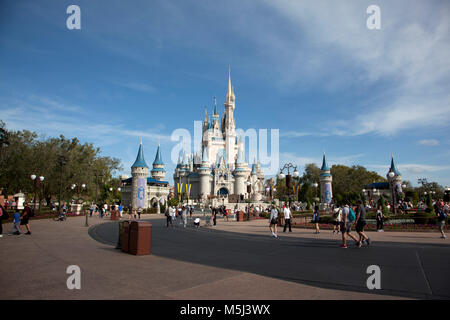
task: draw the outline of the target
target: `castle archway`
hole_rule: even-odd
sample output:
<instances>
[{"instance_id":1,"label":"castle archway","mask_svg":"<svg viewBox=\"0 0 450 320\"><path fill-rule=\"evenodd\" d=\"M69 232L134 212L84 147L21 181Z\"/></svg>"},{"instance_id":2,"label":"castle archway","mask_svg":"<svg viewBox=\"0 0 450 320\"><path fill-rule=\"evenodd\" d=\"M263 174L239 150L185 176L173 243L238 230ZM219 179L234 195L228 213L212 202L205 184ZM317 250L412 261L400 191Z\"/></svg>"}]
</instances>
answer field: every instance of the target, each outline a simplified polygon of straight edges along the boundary
<instances>
[{"instance_id":1,"label":"castle archway","mask_svg":"<svg viewBox=\"0 0 450 320\"><path fill-rule=\"evenodd\" d=\"M218 196L228 196L229 192L227 188L223 187L219 189L217 193Z\"/></svg>"}]
</instances>

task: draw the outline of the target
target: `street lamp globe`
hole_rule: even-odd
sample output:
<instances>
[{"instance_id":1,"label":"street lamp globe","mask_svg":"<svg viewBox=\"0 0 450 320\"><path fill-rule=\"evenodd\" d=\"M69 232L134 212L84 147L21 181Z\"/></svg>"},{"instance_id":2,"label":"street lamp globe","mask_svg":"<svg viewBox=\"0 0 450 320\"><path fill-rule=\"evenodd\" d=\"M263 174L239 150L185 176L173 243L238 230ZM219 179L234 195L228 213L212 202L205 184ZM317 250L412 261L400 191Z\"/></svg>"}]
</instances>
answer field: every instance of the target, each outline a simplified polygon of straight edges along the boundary
<instances>
[{"instance_id":1,"label":"street lamp globe","mask_svg":"<svg viewBox=\"0 0 450 320\"><path fill-rule=\"evenodd\" d=\"M44 176L40 176L39 178L41 182L44 180Z\"/></svg>"},{"instance_id":2,"label":"street lamp globe","mask_svg":"<svg viewBox=\"0 0 450 320\"><path fill-rule=\"evenodd\" d=\"M285 178L285 174L281 172L278 176L279 179L284 179Z\"/></svg>"},{"instance_id":3,"label":"street lamp globe","mask_svg":"<svg viewBox=\"0 0 450 320\"><path fill-rule=\"evenodd\" d=\"M31 177L32 180L35 180L36 179L36 175L32 174Z\"/></svg>"},{"instance_id":4,"label":"street lamp globe","mask_svg":"<svg viewBox=\"0 0 450 320\"><path fill-rule=\"evenodd\" d=\"M82 184L82 185L83 190L86 186L86 184Z\"/></svg>"},{"instance_id":5,"label":"street lamp globe","mask_svg":"<svg viewBox=\"0 0 450 320\"><path fill-rule=\"evenodd\" d=\"M109 191L111 191L112 193L113 189L112 186L111 188L110 186Z\"/></svg>"},{"instance_id":6,"label":"street lamp globe","mask_svg":"<svg viewBox=\"0 0 450 320\"><path fill-rule=\"evenodd\" d=\"M276 188L273 188L273 192L276 192L277 191Z\"/></svg>"},{"instance_id":7,"label":"street lamp globe","mask_svg":"<svg viewBox=\"0 0 450 320\"><path fill-rule=\"evenodd\" d=\"M366 189L362 189L362 192L365 193L366 191Z\"/></svg>"},{"instance_id":8,"label":"street lamp globe","mask_svg":"<svg viewBox=\"0 0 450 320\"><path fill-rule=\"evenodd\" d=\"M388 174L390 178L393 178L395 175L395 173L391 171L392 172L388 172L390 173Z\"/></svg>"},{"instance_id":9,"label":"street lamp globe","mask_svg":"<svg viewBox=\"0 0 450 320\"><path fill-rule=\"evenodd\" d=\"M117 190L120 192L121 190L120 186Z\"/></svg>"},{"instance_id":10,"label":"street lamp globe","mask_svg":"<svg viewBox=\"0 0 450 320\"><path fill-rule=\"evenodd\" d=\"M299 175L299 173L296 169L293 173L294 178L295 177L298 177Z\"/></svg>"},{"instance_id":11,"label":"street lamp globe","mask_svg":"<svg viewBox=\"0 0 450 320\"><path fill-rule=\"evenodd\" d=\"M404 189L407 187L406 184L403 184L402 187Z\"/></svg>"},{"instance_id":12,"label":"street lamp globe","mask_svg":"<svg viewBox=\"0 0 450 320\"><path fill-rule=\"evenodd\" d=\"M316 188L318 187L318 183L316 182L312 185Z\"/></svg>"},{"instance_id":13,"label":"street lamp globe","mask_svg":"<svg viewBox=\"0 0 450 320\"><path fill-rule=\"evenodd\" d=\"M424 192L424 195L427 195L427 192Z\"/></svg>"},{"instance_id":14,"label":"street lamp globe","mask_svg":"<svg viewBox=\"0 0 450 320\"><path fill-rule=\"evenodd\" d=\"M71 187L71 189L74 189L76 186L76 184L73 184Z\"/></svg>"}]
</instances>

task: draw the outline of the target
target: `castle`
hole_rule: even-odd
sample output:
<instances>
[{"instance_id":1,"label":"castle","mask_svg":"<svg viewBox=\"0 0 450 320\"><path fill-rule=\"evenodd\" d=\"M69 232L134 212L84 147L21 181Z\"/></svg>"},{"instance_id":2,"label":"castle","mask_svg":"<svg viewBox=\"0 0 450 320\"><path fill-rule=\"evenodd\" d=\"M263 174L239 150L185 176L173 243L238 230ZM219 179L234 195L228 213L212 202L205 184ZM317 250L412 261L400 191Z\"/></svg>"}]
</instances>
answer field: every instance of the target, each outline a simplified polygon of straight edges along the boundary
<instances>
[{"instance_id":1,"label":"castle","mask_svg":"<svg viewBox=\"0 0 450 320\"><path fill-rule=\"evenodd\" d=\"M150 172L151 176L149 178L149 168L145 161L144 157L142 141L141 141L136 159L131 168L132 174L132 178L126 178L121 180L122 188L121 186L122 203L135 209L140 208L144 209L151 208L157 208L158 214L160 210L160 205L165 205L171 190L168 181L164 181L166 172L164 168L164 163L161 155L160 144L158 146L152 170Z\"/></svg>"},{"instance_id":2,"label":"castle","mask_svg":"<svg viewBox=\"0 0 450 320\"><path fill-rule=\"evenodd\" d=\"M192 199L199 201L210 199L221 199L228 202L237 202L249 199L260 202L264 193L264 175L259 162L255 160L250 168L244 157L245 152L243 143L237 136L234 116L235 104L234 88L231 84L231 76L229 70L228 81L228 86L224 104L225 110L223 118L217 110L216 100L214 97L214 110L212 115L209 119L206 109L202 129L201 154L190 155L185 152L180 156L174 173L175 197L184 200Z\"/></svg>"}]
</instances>

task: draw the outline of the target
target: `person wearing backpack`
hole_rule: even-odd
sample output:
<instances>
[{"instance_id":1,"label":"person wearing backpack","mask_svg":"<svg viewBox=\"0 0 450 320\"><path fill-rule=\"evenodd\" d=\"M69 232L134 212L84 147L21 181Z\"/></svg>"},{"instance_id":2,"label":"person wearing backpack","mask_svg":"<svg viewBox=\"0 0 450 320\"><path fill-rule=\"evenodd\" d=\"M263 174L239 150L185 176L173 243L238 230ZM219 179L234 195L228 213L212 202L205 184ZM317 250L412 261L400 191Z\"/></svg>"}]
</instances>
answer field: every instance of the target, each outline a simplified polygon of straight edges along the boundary
<instances>
[{"instance_id":1,"label":"person wearing backpack","mask_svg":"<svg viewBox=\"0 0 450 320\"><path fill-rule=\"evenodd\" d=\"M340 226L342 219L342 210L338 205L337 207L333 209L334 223L333 230L333 234L335 233L339 234L340 230Z\"/></svg>"},{"instance_id":2,"label":"person wearing backpack","mask_svg":"<svg viewBox=\"0 0 450 320\"><path fill-rule=\"evenodd\" d=\"M376 215L377 228L377 232L384 232L383 228L383 224L384 216L382 210L382 206L380 205L377 210Z\"/></svg>"},{"instance_id":3,"label":"person wearing backpack","mask_svg":"<svg viewBox=\"0 0 450 320\"><path fill-rule=\"evenodd\" d=\"M340 247L343 248L347 248L346 239L346 235L347 235L352 238L355 242L358 242L358 239L351 234L351 229L354 222L356 218L356 216L353 210L348 204L349 203L345 203L345 205L343 209L342 210L342 217L340 229L341 229L342 237L342 243Z\"/></svg>"},{"instance_id":4,"label":"person wearing backpack","mask_svg":"<svg viewBox=\"0 0 450 320\"><path fill-rule=\"evenodd\" d=\"M34 215L32 210L25 201L22 217L20 223L20 229L24 224L27 230L26 236L27 235L31 235L31 231L29 223L29 218L33 216Z\"/></svg>"},{"instance_id":5,"label":"person wearing backpack","mask_svg":"<svg viewBox=\"0 0 450 320\"><path fill-rule=\"evenodd\" d=\"M369 237L364 233L364 228L367 223L365 219L366 213L366 211L363 205L361 200L357 200L356 214L355 229L359 236L359 240L356 245L360 248L364 242L368 245L370 245L371 241Z\"/></svg>"},{"instance_id":6,"label":"person wearing backpack","mask_svg":"<svg viewBox=\"0 0 450 320\"><path fill-rule=\"evenodd\" d=\"M442 207L440 207L438 213L437 212L438 218L437 218L439 230L441 233L441 237L442 239L446 239L446 236L444 232L445 223L447 216L447 215L444 211Z\"/></svg>"}]
</instances>

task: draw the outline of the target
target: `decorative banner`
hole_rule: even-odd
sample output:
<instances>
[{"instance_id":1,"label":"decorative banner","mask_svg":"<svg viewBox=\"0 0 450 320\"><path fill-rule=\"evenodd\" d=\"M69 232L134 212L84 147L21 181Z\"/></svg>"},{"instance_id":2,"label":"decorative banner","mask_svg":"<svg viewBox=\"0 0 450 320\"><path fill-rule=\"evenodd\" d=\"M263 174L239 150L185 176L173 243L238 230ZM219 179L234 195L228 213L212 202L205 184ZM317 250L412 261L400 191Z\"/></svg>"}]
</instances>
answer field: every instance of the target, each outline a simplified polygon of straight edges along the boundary
<instances>
[{"instance_id":1,"label":"decorative banner","mask_svg":"<svg viewBox=\"0 0 450 320\"><path fill-rule=\"evenodd\" d=\"M146 179L144 178L138 178L137 198L137 206L141 208L145 208L145 195L146 189L145 191L146 183Z\"/></svg>"},{"instance_id":2,"label":"decorative banner","mask_svg":"<svg viewBox=\"0 0 450 320\"><path fill-rule=\"evenodd\" d=\"M189 184L189 186L187 183L186 187L187 191L187 196L189 199L190 195L191 187L193 185Z\"/></svg>"},{"instance_id":3,"label":"decorative banner","mask_svg":"<svg viewBox=\"0 0 450 320\"><path fill-rule=\"evenodd\" d=\"M331 202L332 195L331 192L331 184L329 183L325 183L324 186L324 197L325 203L330 204Z\"/></svg>"}]
</instances>

